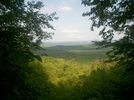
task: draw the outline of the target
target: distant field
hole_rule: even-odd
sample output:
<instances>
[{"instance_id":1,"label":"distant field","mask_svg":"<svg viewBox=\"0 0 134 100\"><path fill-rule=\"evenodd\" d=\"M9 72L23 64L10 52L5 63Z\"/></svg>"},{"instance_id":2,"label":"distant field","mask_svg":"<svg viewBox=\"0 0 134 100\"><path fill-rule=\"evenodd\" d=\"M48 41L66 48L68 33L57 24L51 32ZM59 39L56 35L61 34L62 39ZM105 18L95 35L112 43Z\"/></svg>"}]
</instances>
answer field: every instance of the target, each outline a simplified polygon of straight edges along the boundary
<instances>
[{"instance_id":1,"label":"distant field","mask_svg":"<svg viewBox=\"0 0 134 100\"><path fill-rule=\"evenodd\" d=\"M79 44L81 45L74 43L76 44L71 44L70 42L70 45L66 45L62 44L63 45L48 46L47 44L47 47L44 47L46 51L41 50L35 51L33 52L35 53L42 56L46 55L51 56L57 58L62 58L66 60L74 59L76 61L82 63L87 63L87 62L100 59L105 58L107 57L106 52L110 49L97 49L96 50L97 46L90 44Z\"/></svg>"}]
</instances>

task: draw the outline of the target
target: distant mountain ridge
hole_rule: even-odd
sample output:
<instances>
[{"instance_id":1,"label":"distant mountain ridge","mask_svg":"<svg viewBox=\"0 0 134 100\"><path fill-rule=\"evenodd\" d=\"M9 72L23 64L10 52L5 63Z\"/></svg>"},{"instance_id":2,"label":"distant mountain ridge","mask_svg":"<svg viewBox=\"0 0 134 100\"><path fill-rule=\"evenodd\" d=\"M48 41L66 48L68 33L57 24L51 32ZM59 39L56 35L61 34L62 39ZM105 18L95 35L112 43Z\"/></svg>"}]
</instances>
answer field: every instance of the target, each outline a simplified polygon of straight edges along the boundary
<instances>
[{"instance_id":1,"label":"distant mountain ridge","mask_svg":"<svg viewBox=\"0 0 134 100\"><path fill-rule=\"evenodd\" d=\"M75 45L79 45L92 44L92 42L90 41L75 41L61 42L46 42L48 41L44 42L41 44L41 47L48 47L60 45L60 46L64 45L62 46Z\"/></svg>"}]
</instances>

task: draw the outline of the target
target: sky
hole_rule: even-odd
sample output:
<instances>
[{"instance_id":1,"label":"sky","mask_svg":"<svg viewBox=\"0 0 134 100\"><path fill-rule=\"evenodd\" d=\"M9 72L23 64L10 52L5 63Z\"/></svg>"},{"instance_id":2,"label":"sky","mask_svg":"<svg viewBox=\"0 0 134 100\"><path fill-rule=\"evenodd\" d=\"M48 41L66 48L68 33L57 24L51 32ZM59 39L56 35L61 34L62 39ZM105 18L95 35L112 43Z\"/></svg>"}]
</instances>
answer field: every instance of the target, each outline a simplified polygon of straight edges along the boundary
<instances>
[{"instance_id":1,"label":"sky","mask_svg":"<svg viewBox=\"0 0 134 100\"><path fill-rule=\"evenodd\" d=\"M99 33L100 29L95 28L94 31L91 31L91 26L92 22L89 19L89 17L84 17L83 18L82 13L86 12L90 10L90 7L89 7L82 5L81 4L81 0L33 0L36 1L42 1L45 6L41 9L41 12L45 14L47 13L50 14L54 12L58 13L57 14L56 16L60 18L58 20L54 20L51 24L55 29L54 31L53 30L49 30L45 29L45 31L54 32L55 33L52 37L52 39L46 41L59 41L57 42L64 41L85 41L100 40L102 39L100 35L99 37ZM31 0L26 0L29 1ZM119 37L118 35L117 38Z\"/></svg>"}]
</instances>

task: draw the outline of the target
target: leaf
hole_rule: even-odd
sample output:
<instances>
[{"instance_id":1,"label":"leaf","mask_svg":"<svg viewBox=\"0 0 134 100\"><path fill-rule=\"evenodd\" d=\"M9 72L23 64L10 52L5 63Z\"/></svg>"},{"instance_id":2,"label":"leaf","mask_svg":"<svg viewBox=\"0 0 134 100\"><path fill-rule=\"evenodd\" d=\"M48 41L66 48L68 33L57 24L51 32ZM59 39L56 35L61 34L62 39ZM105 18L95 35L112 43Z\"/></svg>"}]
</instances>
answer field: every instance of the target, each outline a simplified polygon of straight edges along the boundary
<instances>
[{"instance_id":1,"label":"leaf","mask_svg":"<svg viewBox=\"0 0 134 100\"><path fill-rule=\"evenodd\" d=\"M21 38L20 41L22 41L24 44L29 45L31 43L29 39L25 37L26 38Z\"/></svg>"}]
</instances>

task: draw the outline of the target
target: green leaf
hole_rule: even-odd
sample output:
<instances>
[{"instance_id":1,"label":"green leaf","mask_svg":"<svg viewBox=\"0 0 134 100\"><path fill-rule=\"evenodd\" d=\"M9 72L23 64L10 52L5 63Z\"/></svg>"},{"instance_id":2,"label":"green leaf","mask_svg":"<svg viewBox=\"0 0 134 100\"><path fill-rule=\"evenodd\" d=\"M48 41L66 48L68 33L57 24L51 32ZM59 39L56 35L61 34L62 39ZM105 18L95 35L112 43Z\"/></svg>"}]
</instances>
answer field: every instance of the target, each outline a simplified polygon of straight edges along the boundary
<instances>
[{"instance_id":1,"label":"green leaf","mask_svg":"<svg viewBox=\"0 0 134 100\"><path fill-rule=\"evenodd\" d=\"M29 39L25 37L26 38L21 38L20 41L22 41L24 44L29 45L31 43Z\"/></svg>"}]
</instances>

